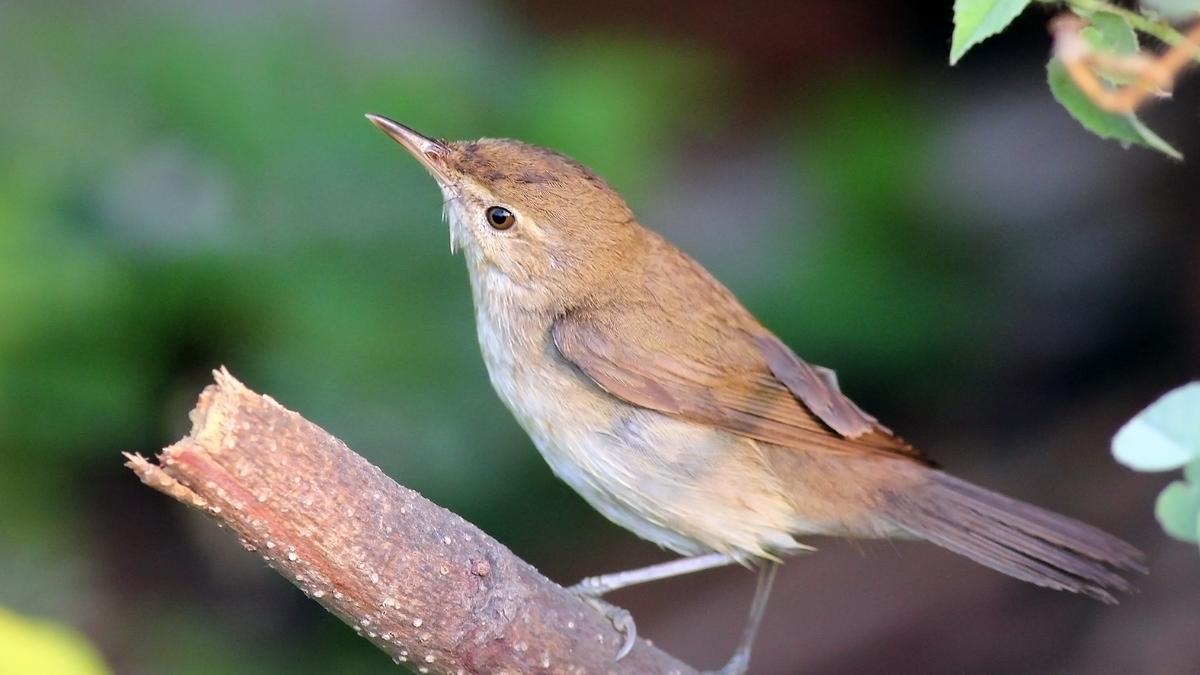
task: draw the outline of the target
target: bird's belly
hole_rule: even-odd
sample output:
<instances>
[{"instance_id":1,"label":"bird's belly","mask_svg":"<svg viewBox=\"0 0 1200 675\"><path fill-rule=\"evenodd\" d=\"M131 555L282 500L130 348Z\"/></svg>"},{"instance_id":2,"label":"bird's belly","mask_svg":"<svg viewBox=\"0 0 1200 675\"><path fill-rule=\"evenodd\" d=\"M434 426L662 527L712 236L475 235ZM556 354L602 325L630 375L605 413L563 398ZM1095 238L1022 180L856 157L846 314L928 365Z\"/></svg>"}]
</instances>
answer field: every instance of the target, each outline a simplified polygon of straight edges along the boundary
<instances>
[{"instance_id":1,"label":"bird's belly","mask_svg":"<svg viewBox=\"0 0 1200 675\"><path fill-rule=\"evenodd\" d=\"M560 380L561 375L541 373L536 384L521 376L491 377L497 392L555 474L605 517L641 537L686 555L694 555L711 549L667 524L669 496L648 494L645 476L640 474L638 453L611 432L611 418L620 414L619 403L576 384Z\"/></svg>"},{"instance_id":2,"label":"bird's belly","mask_svg":"<svg viewBox=\"0 0 1200 675\"><path fill-rule=\"evenodd\" d=\"M606 517L643 538L686 555L720 551L746 558L794 550L798 545L790 534L798 530L794 508L752 441L706 426L627 404L604 391L562 359L550 340L521 349L521 343L493 334L494 327L480 325L480 340L492 385L557 476L561 478Z\"/></svg>"}]
</instances>

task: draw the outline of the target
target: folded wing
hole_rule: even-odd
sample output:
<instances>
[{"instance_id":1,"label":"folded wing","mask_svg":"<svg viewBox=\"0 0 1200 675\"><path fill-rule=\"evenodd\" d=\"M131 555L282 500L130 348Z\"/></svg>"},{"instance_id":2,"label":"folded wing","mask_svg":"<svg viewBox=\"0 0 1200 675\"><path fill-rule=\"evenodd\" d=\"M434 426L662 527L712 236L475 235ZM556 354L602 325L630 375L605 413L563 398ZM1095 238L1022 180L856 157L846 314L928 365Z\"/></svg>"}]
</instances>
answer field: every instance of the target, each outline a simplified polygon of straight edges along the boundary
<instances>
[{"instance_id":1,"label":"folded wing","mask_svg":"<svg viewBox=\"0 0 1200 675\"><path fill-rule=\"evenodd\" d=\"M644 314L629 322L610 315L576 312L560 318L553 327L553 340L561 355L609 393L632 404L691 421L713 425L757 440L795 449L879 453L902 456L926 462L920 454L863 411L839 390L834 372L805 363L768 331L753 334L742 327L727 324L717 327L719 338L699 345L693 335L681 332L679 323L667 320L646 328ZM653 331L653 339L639 341L620 333L624 325Z\"/></svg>"}]
</instances>

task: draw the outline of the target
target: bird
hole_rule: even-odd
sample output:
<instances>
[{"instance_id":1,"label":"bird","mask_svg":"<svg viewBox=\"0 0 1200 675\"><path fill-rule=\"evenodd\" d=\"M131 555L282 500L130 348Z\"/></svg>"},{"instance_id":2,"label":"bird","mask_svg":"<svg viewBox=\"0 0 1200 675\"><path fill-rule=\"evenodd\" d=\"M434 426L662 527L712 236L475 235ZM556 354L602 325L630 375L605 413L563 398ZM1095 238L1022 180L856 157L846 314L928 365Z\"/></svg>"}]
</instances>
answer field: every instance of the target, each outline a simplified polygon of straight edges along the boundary
<instances>
[{"instance_id":1,"label":"bird","mask_svg":"<svg viewBox=\"0 0 1200 675\"><path fill-rule=\"evenodd\" d=\"M1133 588L1127 573L1146 571L1143 553L1121 539L1074 519L1001 495L951 475L844 395L834 370L808 363L765 327L703 266L655 232L642 226L621 196L594 171L558 152L507 138L452 141L428 137L384 116L367 114L371 122L410 153L434 179L442 192L452 251L461 250L467 266L480 348L491 384L555 474L609 520L681 556L664 564L587 578L570 588L602 611L627 636L617 659L632 647L637 629L629 613L599 600L614 589L737 563L757 570L756 590L740 642L720 674L745 674L778 567L786 558L811 550L804 538L820 535L855 539L915 539L928 541L1016 579L1110 603Z\"/></svg>"}]
</instances>

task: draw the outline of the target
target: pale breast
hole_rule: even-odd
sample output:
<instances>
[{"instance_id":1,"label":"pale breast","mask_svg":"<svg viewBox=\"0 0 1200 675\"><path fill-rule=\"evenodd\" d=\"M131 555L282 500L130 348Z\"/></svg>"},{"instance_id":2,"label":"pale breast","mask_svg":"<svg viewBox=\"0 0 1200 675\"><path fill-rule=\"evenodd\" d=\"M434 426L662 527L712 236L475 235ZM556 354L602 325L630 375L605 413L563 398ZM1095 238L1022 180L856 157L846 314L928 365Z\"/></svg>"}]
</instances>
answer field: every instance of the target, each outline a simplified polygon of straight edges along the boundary
<instances>
[{"instance_id":1,"label":"pale breast","mask_svg":"<svg viewBox=\"0 0 1200 675\"><path fill-rule=\"evenodd\" d=\"M486 303L476 303L478 339L493 387L555 473L605 516L639 536L686 555L717 551L753 556L797 548L789 532L794 531L794 511L772 473L765 467L752 441L624 403L603 391L559 355L550 337L551 319L518 312L497 311Z\"/></svg>"},{"instance_id":2,"label":"pale breast","mask_svg":"<svg viewBox=\"0 0 1200 675\"><path fill-rule=\"evenodd\" d=\"M549 323L539 327L532 319L519 324L476 308L477 330L482 354L494 389L529 436L554 473L606 517L643 538L688 554L704 551L694 541L651 519L624 498L633 482L627 449L609 431L618 403L584 381L557 354L549 337Z\"/></svg>"}]
</instances>

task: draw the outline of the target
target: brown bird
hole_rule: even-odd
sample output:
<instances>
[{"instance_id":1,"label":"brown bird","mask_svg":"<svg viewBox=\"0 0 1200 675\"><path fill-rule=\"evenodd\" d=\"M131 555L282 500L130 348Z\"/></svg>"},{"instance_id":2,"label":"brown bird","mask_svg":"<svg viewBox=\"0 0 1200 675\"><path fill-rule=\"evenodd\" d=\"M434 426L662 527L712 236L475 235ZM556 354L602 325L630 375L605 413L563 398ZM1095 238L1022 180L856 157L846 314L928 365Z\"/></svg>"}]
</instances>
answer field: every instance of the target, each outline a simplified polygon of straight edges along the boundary
<instances>
[{"instance_id":1,"label":"brown bird","mask_svg":"<svg viewBox=\"0 0 1200 675\"><path fill-rule=\"evenodd\" d=\"M586 579L573 588L590 599L624 586L733 563L759 568L757 589L741 643L721 673L743 674L780 559L805 550L804 536L925 539L1017 579L1114 603L1114 593L1132 590L1121 570L1144 571L1141 553L1132 546L1087 524L989 491L948 475L844 395L833 371L805 362L753 317L726 288L697 263L659 235L642 227L621 197L592 171L559 153L511 140L445 141L428 138L387 118L368 114L369 120L409 151L432 174L443 192L453 248L464 250L472 288L479 341L492 385L556 474L606 517L638 535L688 557L647 568ZM636 635L627 612L596 602L626 634L625 654Z\"/></svg>"}]
</instances>

